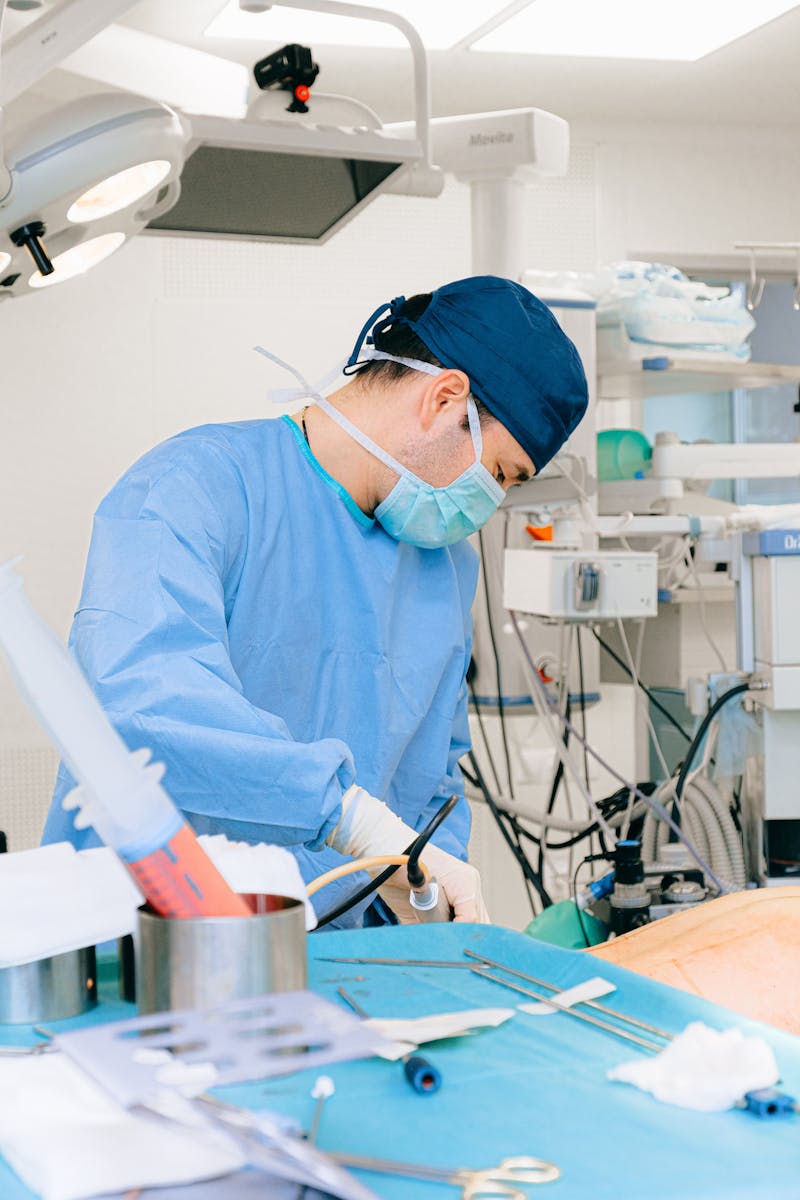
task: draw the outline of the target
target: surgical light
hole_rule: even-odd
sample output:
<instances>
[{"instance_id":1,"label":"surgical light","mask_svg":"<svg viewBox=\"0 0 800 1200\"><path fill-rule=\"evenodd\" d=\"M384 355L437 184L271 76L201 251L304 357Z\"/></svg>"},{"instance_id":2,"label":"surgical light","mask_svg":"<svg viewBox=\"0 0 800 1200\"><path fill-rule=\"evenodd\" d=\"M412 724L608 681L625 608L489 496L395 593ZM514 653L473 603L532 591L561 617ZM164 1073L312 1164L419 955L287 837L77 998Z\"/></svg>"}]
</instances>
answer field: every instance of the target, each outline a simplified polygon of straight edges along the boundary
<instances>
[{"instance_id":1,"label":"surgical light","mask_svg":"<svg viewBox=\"0 0 800 1200\"><path fill-rule=\"evenodd\" d=\"M88 223L124 209L152 191L170 172L170 163L162 158L138 164L115 174L83 193L67 210L67 220L77 223Z\"/></svg>"},{"instance_id":2,"label":"surgical light","mask_svg":"<svg viewBox=\"0 0 800 1200\"><path fill-rule=\"evenodd\" d=\"M4 273L11 262L11 255L4 252L0 252L0 274Z\"/></svg>"},{"instance_id":3,"label":"surgical light","mask_svg":"<svg viewBox=\"0 0 800 1200\"><path fill-rule=\"evenodd\" d=\"M11 178L11 190L0 208L0 251L11 255L11 268L18 276L4 294L18 295L43 286L49 277L56 283L84 272L120 246L125 238L140 232L151 218L161 214L175 203L190 130L181 116L160 102L123 92L85 96L10 131L3 156ZM32 276L26 269L31 255L38 269ZM50 277L51 261L56 269Z\"/></svg>"},{"instance_id":4,"label":"surgical light","mask_svg":"<svg viewBox=\"0 0 800 1200\"><path fill-rule=\"evenodd\" d=\"M541 55L695 61L764 25L797 6L795 0L721 0L651 0L536 0L472 45L475 50Z\"/></svg>"},{"instance_id":5,"label":"surgical light","mask_svg":"<svg viewBox=\"0 0 800 1200\"><path fill-rule=\"evenodd\" d=\"M38 271L31 275L28 281L30 287L38 289L62 282L84 273L93 266L107 258L124 243L126 236L122 231L104 234L79 244L52 258L53 273L44 276Z\"/></svg>"}]
</instances>

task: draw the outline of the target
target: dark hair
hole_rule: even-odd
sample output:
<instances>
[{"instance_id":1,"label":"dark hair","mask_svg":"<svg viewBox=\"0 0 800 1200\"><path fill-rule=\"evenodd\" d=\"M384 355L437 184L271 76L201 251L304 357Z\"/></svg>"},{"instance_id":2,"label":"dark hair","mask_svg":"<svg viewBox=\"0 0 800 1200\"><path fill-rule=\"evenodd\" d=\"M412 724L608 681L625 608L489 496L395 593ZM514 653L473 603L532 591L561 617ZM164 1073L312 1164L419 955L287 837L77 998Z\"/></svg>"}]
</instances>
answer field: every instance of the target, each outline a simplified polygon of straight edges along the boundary
<instances>
[{"instance_id":1,"label":"dark hair","mask_svg":"<svg viewBox=\"0 0 800 1200\"><path fill-rule=\"evenodd\" d=\"M396 321L384 331L376 335L374 348L400 357L415 358L435 366L443 365L403 319ZM389 384L399 381L412 373L412 369L400 363L384 360L371 360L355 368L352 373L365 380L379 384ZM414 322L420 318L431 301L431 292L413 296L405 301L402 314Z\"/></svg>"},{"instance_id":2,"label":"dark hair","mask_svg":"<svg viewBox=\"0 0 800 1200\"><path fill-rule=\"evenodd\" d=\"M400 319L375 337L375 348L398 357L414 358L438 367L444 366L440 361L404 320ZM368 361L349 372L363 381L383 386L389 386L411 375L413 369L394 361L377 359ZM425 311L432 298L431 292L412 296L405 301L401 314L416 322ZM495 419L489 410L477 397L473 396L482 426ZM463 420L463 429L469 430L468 417Z\"/></svg>"}]
</instances>

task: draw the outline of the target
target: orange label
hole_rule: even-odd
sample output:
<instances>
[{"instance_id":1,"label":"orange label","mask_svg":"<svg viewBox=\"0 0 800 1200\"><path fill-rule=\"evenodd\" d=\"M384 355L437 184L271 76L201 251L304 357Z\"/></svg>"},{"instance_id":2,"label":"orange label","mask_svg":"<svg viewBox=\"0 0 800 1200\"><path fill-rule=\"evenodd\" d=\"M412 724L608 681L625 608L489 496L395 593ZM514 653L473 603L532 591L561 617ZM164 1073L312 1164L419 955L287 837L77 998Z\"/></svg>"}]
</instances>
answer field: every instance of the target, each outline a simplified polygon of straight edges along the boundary
<instances>
[{"instance_id":1,"label":"orange label","mask_svg":"<svg viewBox=\"0 0 800 1200\"><path fill-rule=\"evenodd\" d=\"M553 538L553 525L541 527L537 527L526 523L525 529L528 533L535 541L546 542L552 542Z\"/></svg>"},{"instance_id":2,"label":"orange label","mask_svg":"<svg viewBox=\"0 0 800 1200\"><path fill-rule=\"evenodd\" d=\"M151 907L162 916L176 918L228 916L248 916L251 912L243 898L233 891L200 845L191 827L185 823L167 844L150 855L127 865Z\"/></svg>"}]
</instances>

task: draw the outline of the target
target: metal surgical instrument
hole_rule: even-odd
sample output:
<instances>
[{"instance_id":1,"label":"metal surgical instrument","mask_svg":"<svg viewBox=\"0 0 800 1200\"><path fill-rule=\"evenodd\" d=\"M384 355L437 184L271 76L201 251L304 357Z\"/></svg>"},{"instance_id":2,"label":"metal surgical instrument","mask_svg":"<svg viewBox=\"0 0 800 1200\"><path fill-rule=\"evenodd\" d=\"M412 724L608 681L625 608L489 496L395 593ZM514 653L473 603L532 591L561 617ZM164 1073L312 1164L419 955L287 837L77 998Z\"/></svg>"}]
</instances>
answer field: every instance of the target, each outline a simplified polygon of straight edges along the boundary
<instances>
[{"instance_id":1,"label":"metal surgical instrument","mask_svg":"<svg viewBox=\"0 0 800 1200\"><path fill-rule=\"evenodd\" d=\"M312 1145L316 1142L325 1102L335 1093L335 1086L333 1080L328 1076L322 1075L317 1078L310 1096L316 1101L311 1127L307 1135L307 1139Z\"/></svg>"},{"instance_id":2,"label":"metal surgical instrument","mask_svg":"<svg viewBox=\"0 0 800 1200\"><path fill-rule=\"evenodd\" d=\"M661 1051L666 1047L640 1037L608 1022L602 1021L588 1014L579 1012L575 1009L559 1005L553 998L533 991L508 979L504 979L490 973L484 965L473 965L472 970L484 979L516 991L533 999L546 1004L558 1011L600 1028L625 1040L639 1045L649 1050Z\"/></svg>"},{"instance_id":3,"label":"metal surgical instrument","mask_svg":"<svg viewBox=\"0 0 800 1200\"><path fill-rule=\"evenodd\" d=\"M623 1039L646 1049L660 1052L664 1046L639 1036L630 1031L570 1007L560 1005L555 998L565 990L545 981L465 948L464 952L473 962L392 958L324 958L317 961L343 962L364 965L393 965L411 967L443 967L466 968L478 976L520 993ZM594 1001L587 1000L582 1003L625 1024L655 1035L669 1042L674 1035L640 1020ZM544 995L490 973L490 968L503 971L549 990L552 995Z\"/></svg>"},{"instance_id":4,"label":"metal surgical instrument","mask_svg":"<svg viewBox=\"0 0 800 1200\"><path fill-rule=\"evenodd\" d=\"M320 956L315 961L365 965L393 965L411 967L438 967L469 968L471 964L460 961L415 959L376 957L324 957Z\"/></svg>"},{"instance_id":5,"label":"metal surgical instrument","mask_svg":"<svg viewBox=\"0 0 800 1200\"><path fill-rule=\"evenodd\" d=\"M39 1024L32 1026L33 1032L40 1036L43 1040L29 1045L0 1045L0 1056L14 1057L31 1055L35 1056L51 1052L57 1051L58 1047L54 1044L54 1034Z\"/></svg>"},{"instance_id":6,"label":"metal surgical instrument","mask_svg":"<svg viewBox=\"0 0 800 1200\"><path fill-rule=\"evenodd\" d=\"M449 1183L462 1189L463 1200L527 1200L519 1185L548 1183L560 1178L561 1170L552 1163L530 1156L507 1157L498 1166L482 1170L459 1169L453 1170L343 1153L333 1153L329 1156L342 1166L434 1182Z\"/></svg>"},{"instance_id":7,"label":"metal surgical instrument","mask_svg":"<svg viewBox=\"0 0 800 1200\"><path fill-rule=\"evenodd\" d=\"M56 1052L59 1048L50 1042L39 1042L32 1045L23 1046L21 1045L6 1045L0 1046L0 1056L8 1057L37 1056L48 1053Z\"/></svg>"},{"instance_id":8,"label":"metal surgical instrument","mask_svg":"<svg viewBox=\"0 0 800 1200\"><path fill-rule=\"evenodd\" d=\"M556 995L561 994L564 990L546 981L533 976L507 965L492 960L469 949L465 949L464 954L486 967L499 969L533 984L549 989ZM672 1040L673 1035L661 1029L593 1000L584 1000L582 1004L635 1027L656 1035L667 1040Z\"/></svg>"}]
</instances>

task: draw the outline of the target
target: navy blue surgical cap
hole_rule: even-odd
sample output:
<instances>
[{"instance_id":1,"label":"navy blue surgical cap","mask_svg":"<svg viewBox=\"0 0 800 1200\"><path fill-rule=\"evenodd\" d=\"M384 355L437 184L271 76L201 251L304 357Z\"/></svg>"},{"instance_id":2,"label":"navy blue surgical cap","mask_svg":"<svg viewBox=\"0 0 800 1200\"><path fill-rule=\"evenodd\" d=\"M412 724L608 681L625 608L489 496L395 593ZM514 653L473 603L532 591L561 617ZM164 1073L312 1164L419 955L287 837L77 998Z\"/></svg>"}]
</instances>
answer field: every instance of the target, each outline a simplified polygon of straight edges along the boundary
<instances>
[{"instance_id":1,"label":"navy blue surgical cap","mask_svg":"<svg viewBox=\"0 0 800 1200\"><path fill-rule=\"evenodd\" d=\"M477 276L450 283L434 291L429 305L416 321L404 315L405 300L402 296L381 307L366 323L349 363L356 363L365 335L371 330L370 342L397 321L405 322L444 366L463 370L469 377L472 392L522 446L540 472L555 455L582 418L589 403L586 378L578 352L559 325L549 308L526 288L510 280L494 276ZM375 320L389 308L388 316Z\"/></svg>"}]
</instances>

